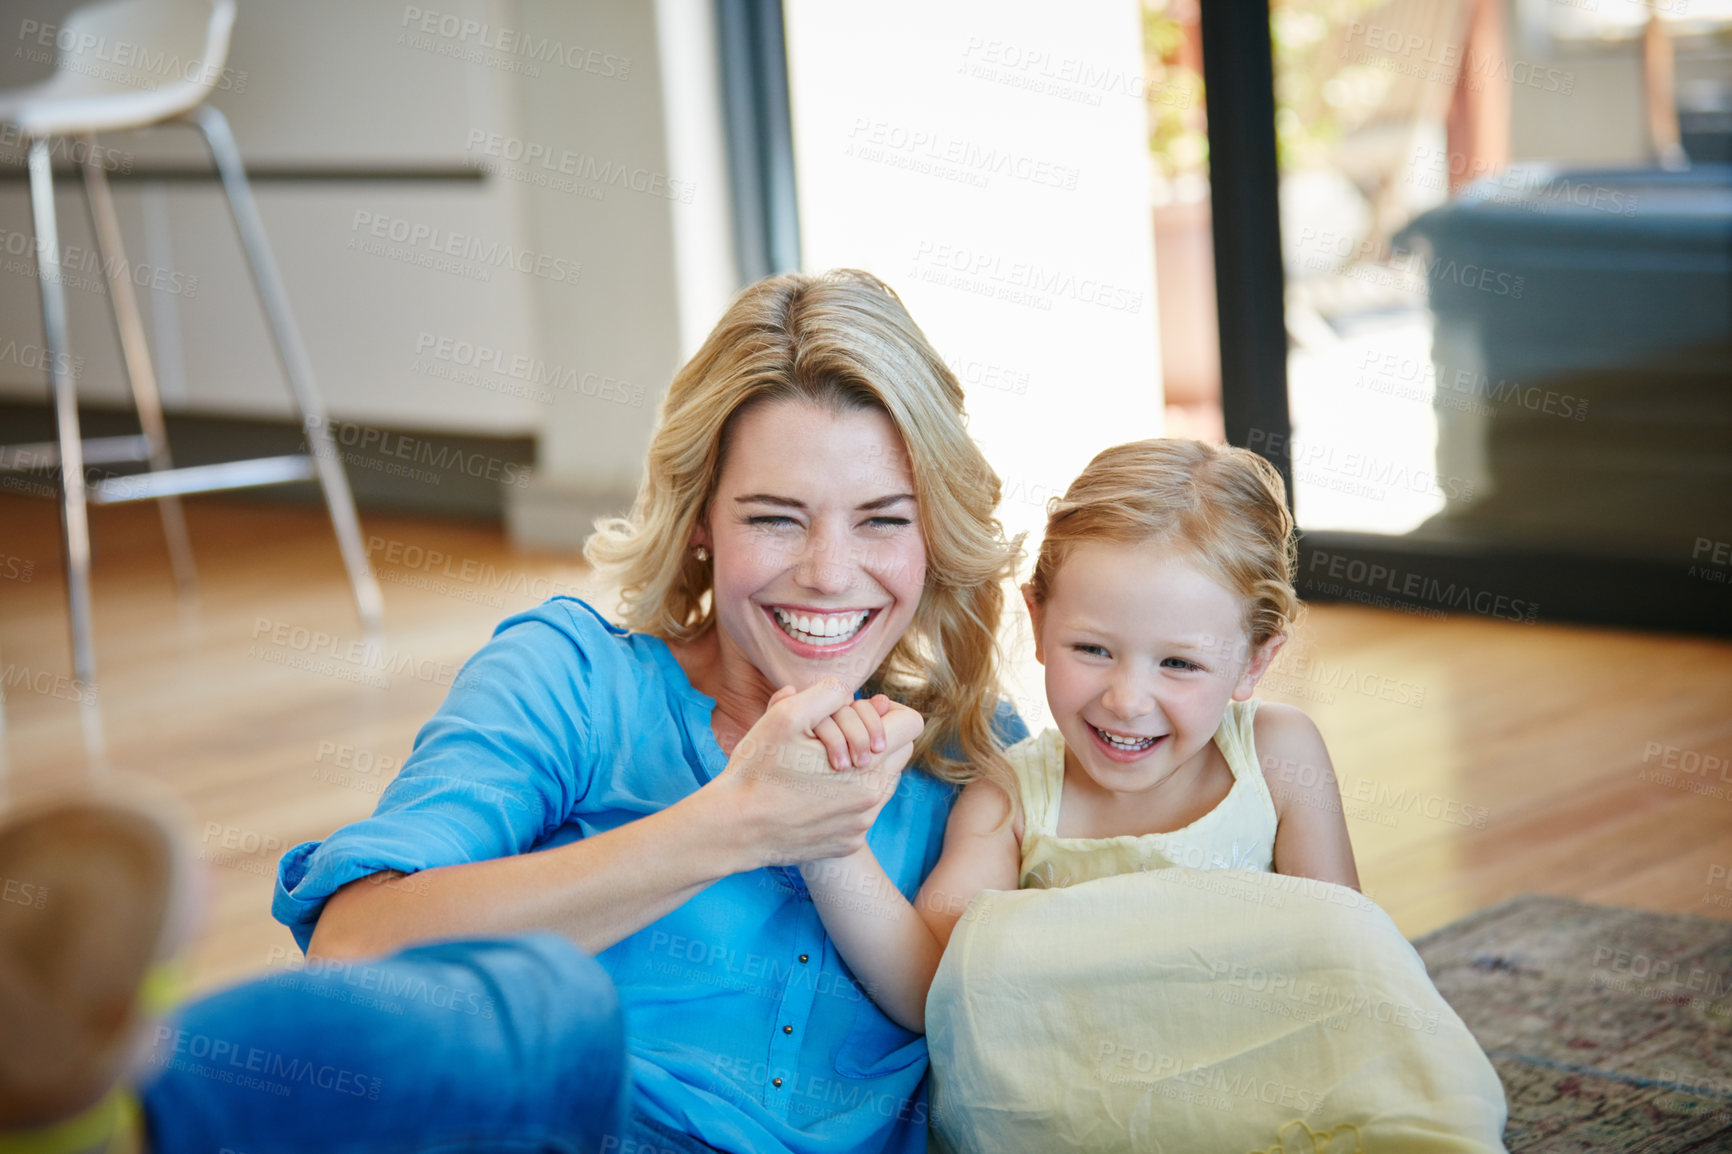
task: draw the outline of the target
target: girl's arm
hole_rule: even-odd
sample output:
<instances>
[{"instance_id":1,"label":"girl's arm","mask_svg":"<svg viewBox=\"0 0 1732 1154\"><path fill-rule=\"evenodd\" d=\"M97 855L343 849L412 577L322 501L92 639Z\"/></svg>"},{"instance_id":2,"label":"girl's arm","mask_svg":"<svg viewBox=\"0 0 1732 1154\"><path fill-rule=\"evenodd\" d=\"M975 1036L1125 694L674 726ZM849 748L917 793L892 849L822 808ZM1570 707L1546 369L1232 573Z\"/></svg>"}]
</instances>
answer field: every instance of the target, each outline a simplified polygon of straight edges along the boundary
<instances>
[{"instance_id":1,"label":"girl's arm","mask_svg":"<svg viewBox=\"0 0 1732 1154\"><path fill-rule=\"evenodd\" d=\"M1359 880L1335 774L1326 746L1315 724L1299 709L1278 703L1262 703L1254 716L1254 739L1279 820L1274 849L1274 870L1282 874L1307 877L1359 889Z\"/></svg>"},{"instance_id":2,"label":"girl's arm","mask_svg":"<svg viewBox=\"0 0 1732 1154\"><path fill-rule=\"evenodd\" d=\"M984 781L966 786L950 814L942 856L911 906L867 847L847 857L805 864L801 869L826 928L841 955L885 1014L907 1029L923 1033L926 998L945 946L969 902L981 889L1015 890L1019 865L1016 836L1008 820L1010 803L1003 791Z\"/></svg>"}]
</instances>

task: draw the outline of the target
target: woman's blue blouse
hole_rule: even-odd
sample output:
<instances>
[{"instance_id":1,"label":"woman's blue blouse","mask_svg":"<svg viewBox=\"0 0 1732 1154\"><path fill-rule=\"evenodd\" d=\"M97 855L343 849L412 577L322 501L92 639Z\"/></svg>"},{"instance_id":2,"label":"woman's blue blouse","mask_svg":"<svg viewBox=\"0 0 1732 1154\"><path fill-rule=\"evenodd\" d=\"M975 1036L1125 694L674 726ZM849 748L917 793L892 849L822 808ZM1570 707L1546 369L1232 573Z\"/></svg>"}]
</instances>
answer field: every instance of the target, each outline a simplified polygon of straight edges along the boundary
<instances>
[{"instance_id":1,"label":"woman's blue blouse","mask_svg":"<svg viewBox=\"0 0 1732 1154\"><path fill-rule=\"evenodd\" d=\"M709 725L715 700L696 690L662 640L614 627L581 600L559 597L501 622L490 642L465 664L442 707L421 730L399 776L384 790L374 815L291 850L280 863L272 911L305 949L326 900L347 882L384 870L412 872L548 848L609 830L673 804L711 780L727 763ZM726 1149L823 1154L926 1149L925 1040L890 1021L865 994L831 944L796 869L773 867L727 877L598 956L623 999L637 1108L651 1118ZM938 858L955 787L909 770L871 829L868 844L903 894L911 899ZM1027 735L1020 718L1003 706L996 727L1007 744Z\"/></svg>"}]
</instances>

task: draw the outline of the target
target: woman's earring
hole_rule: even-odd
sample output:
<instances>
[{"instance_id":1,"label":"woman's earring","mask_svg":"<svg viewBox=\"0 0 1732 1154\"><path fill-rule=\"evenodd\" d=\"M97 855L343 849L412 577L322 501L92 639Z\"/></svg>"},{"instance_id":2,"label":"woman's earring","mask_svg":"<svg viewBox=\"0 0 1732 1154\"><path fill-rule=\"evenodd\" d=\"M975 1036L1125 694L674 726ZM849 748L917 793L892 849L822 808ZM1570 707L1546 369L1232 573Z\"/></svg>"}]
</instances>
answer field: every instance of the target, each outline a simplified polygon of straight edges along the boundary
<instances>
[{"instance_id":1,"label":"woman's earring","mask_svg":"<svg viewBox=\"0 0 1732 1154\"><path fill-rule=\"evenodd\" d=\"M700 545L694 548L694 555L699 563L706 563L709 559L709 552L704 546Z\"/></svg>"}]
</instances>

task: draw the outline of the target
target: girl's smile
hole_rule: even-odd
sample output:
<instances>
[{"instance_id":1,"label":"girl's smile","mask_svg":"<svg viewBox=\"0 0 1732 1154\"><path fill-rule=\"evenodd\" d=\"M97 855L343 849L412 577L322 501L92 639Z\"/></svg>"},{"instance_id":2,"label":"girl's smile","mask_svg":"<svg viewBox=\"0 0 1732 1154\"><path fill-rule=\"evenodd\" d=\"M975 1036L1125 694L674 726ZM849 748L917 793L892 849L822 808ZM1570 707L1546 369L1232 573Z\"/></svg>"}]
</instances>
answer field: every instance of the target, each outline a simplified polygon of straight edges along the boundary
<instances>
[{"instance_id":1,"label":"girl's smile","mask_svg":"<svg viewBox=\"0 0 1732 1154\"><path fill-rule=\"evenodd\" d=\"M1036 657L1044 664L1048 703L1067 747L1067 783L1074 775L1076 788L1115 795L1144 793L1203 764L1229 701L1248 699L1273 650L1252 657L1243 622L1244 608L1238 598L1194 562L1188 552L1157 544L1127 545L1087 542L1075 546L1059 566L1045 604L1029 604L1036 632Z\"/></svg>"},{"instance_id":2,"label":"girl's smile","mask_svg":"<svg viewBox=\"0 0 1732 1154\"><path fill-rule=\"evenodd\" d=\"M1149 737L1133 737L1089 724L1089 729L1104 755L1113 760L1131 764L1152 752L1167 735L1163 734Z\"/></svg>"}]
</instances>

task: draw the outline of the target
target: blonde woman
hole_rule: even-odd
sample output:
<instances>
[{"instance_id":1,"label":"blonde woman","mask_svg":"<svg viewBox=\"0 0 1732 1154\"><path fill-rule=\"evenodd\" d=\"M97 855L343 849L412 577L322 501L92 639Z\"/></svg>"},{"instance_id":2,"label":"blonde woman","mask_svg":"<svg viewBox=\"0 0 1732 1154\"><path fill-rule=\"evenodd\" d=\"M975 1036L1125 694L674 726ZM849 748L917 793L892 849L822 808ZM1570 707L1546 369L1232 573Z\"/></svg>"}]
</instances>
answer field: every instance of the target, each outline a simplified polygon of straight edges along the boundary
<instances>
[{"instance_id":1,"label":"blonde woman","mask_svg":"<svg viewBox=\"0 0 1732 1154\"><path fill-rule=\"evenodd\" d=\"M161 1076L142 1097L151 1143L160 1150L546 1150L800 1152L925 1149L924 1042L880 1011L831 944L796 867L869 849L903 893L913 895L937 859L955 787L969 769L1004 770L1002 747L1026 731L999 701L994 638L1014 551L994 517L1000 482L964 430L962 390L891 291L866 273L776 277L747 289L669 388L632 516L600 524L585 553L622 586L623 627L585 603L561 597L505 621L470 662L371 817L292 851L282 860L273 911L311 956L293 982L256 983L196 1004L158 1032ZM175 1058L220 1052L297 1057L357 1092L290 1082L288 1095L240 1089Z\"/></svg>"}]
</instances>

